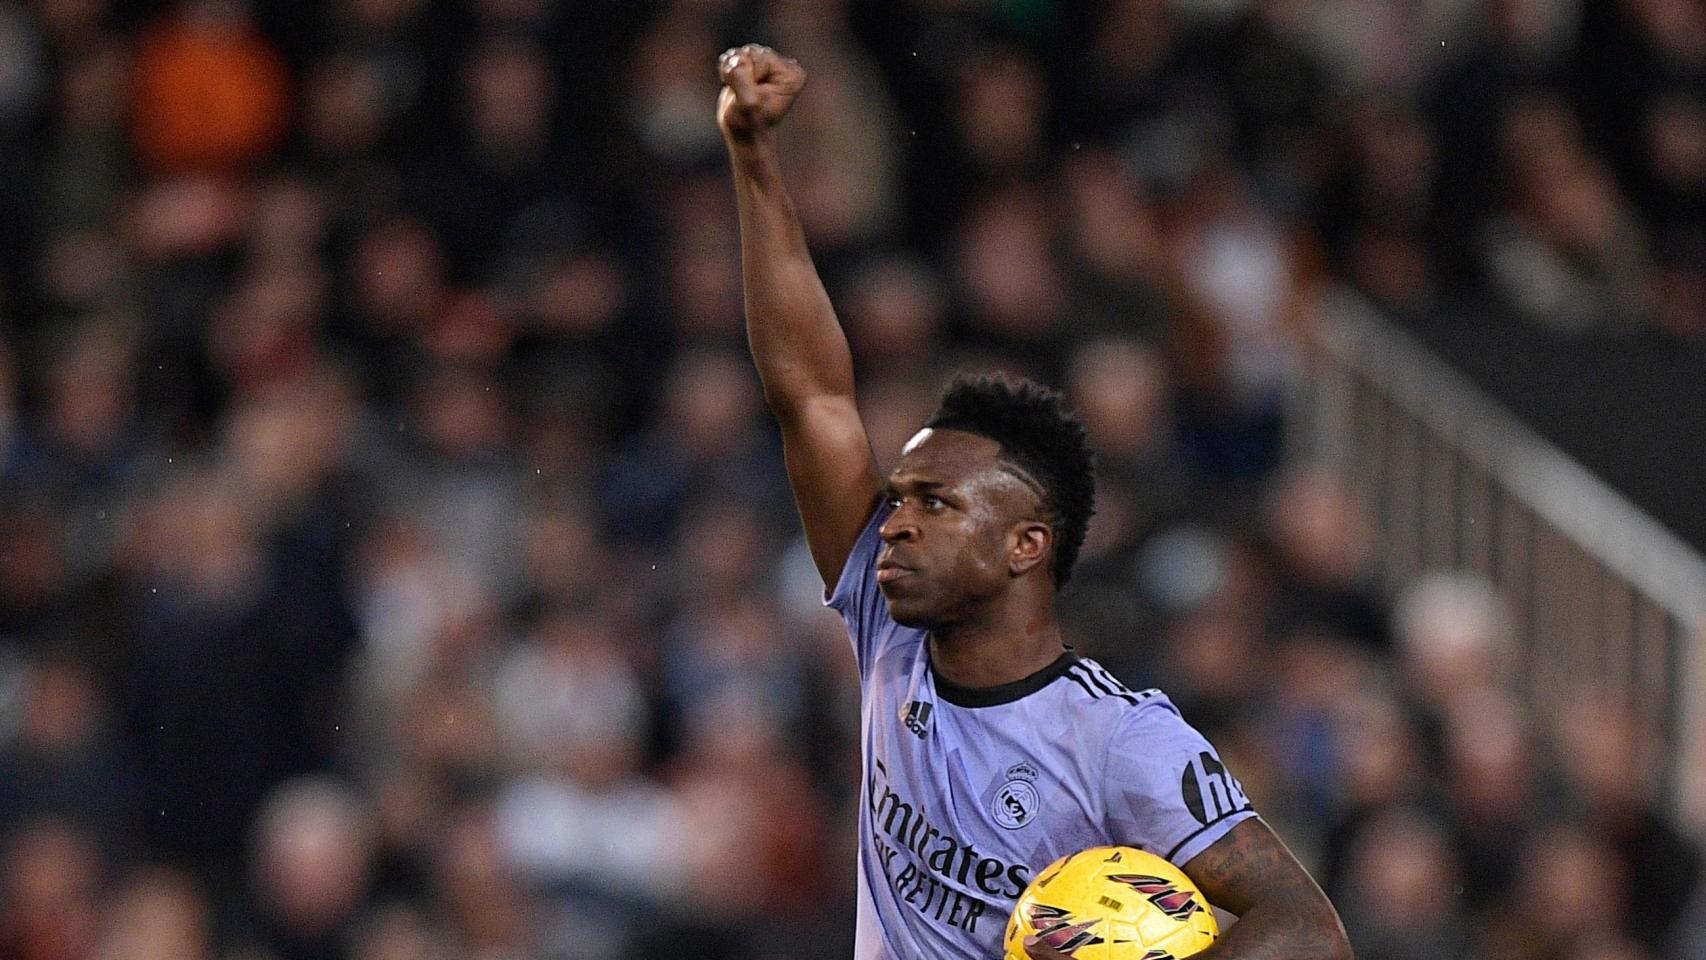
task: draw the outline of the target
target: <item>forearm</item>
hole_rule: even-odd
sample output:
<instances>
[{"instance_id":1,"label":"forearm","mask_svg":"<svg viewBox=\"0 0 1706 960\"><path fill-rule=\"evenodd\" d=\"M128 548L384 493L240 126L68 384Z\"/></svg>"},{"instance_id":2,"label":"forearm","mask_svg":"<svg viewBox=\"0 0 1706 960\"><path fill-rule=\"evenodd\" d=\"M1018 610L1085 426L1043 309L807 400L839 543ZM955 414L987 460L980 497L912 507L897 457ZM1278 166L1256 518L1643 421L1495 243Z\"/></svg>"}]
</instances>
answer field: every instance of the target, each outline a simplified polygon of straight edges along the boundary
<instances>
[{"instance_id":1,"label":"forearm","mask_svg":"<svg viewBox=\"0 0 1706 960\"><path fill-rule=\"evenodd\" d=\"M730 147L741 235L744 291L749 344L769 400L780 415L804 400L827 395L853 396L853 367L848 343L810 256L802 228L782 177L772 135L762 134L752 143Z\"/></svg>"},{"instance_id":2,"label":"forearm","mask_svg":"<svg viewBox=\"0 0 1706 960\"><path fill-rule=\"evenodd\" d=\"M1240 917L1212 947L1195 956L1208 960L1351 960L1352 953L1342 925L1329 899L1269 828L1258 819L1250 817L1183 867L1211 903L1224 907Z\"/></svg>"},{"instance_id":3,"label":"forearm","mask_svg":"<svg viewBox=\"0 0 1706 960\"><path fill-rule=\"evenodd\" d=\"M1193 960L1352 960L1352 952L1336 913L1324 898L1318 896L1305 901L1280 900L1264 902L1252 907L1223 933L1213 946L1194 956Z\"/></svg>"}]
</instances>

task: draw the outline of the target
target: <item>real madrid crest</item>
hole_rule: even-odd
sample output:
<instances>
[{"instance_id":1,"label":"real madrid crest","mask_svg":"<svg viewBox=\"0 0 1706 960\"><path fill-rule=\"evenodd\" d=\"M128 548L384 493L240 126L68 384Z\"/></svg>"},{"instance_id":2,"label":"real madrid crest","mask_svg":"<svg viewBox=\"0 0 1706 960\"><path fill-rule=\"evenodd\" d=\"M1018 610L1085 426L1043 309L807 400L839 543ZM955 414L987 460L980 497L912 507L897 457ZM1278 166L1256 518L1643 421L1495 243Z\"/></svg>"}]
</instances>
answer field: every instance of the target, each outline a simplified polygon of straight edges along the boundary
<instances>
[{"instance_id":1,"label":"real madrid crest","mask_svg":"<svg viewBox=\"0 0 1706 960\"><path fill-rule=\"evenodd\" d=\"M1006 780L995 792L990 801L990 812L997 823L1008 829L1018 829L1031 822L1040 810L1040 795L1034 784L1038 777L1037 768L1026 762L1021 762L1008 768L1006 772Z\"/></svg>"}]
</instances>

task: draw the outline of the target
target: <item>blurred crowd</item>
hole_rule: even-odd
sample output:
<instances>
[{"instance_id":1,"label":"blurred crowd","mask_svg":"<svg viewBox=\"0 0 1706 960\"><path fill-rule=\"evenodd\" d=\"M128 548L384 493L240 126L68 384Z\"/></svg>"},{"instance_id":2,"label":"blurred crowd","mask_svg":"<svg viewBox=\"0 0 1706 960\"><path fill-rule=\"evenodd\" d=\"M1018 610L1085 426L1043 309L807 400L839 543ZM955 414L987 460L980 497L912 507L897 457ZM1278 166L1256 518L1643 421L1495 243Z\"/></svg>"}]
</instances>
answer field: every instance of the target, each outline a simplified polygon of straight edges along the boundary
<instances>
[{"instance_id":1,"label":"blurred crowd","mask_svg":"<svg viewBox=\"0 0 1706 960\"><path fill-rule=\"evenodd\" d=\"M1656 751L1614 707L1585 700L1537 713L1512 697L1509 614L1486 584L1448 570L1401 585L1377 583L1355 481L1284 461L1285 398L1318 294L1346 283L1395 316L1473 298L1514 322L1706 337L1706 7L1690 0L160 0L30 0L0 4L0 824L0 960L816 960L849 954L858 768L853 660L800 540L773 431L744 351L737 225L713 112L716 53L755 38L802 59L812 78L782 141L802 219L854 347L878 458L890 460L953 369L997 367L1061 384L1087 421L1100 455L1099 513L1063 610L1074 643L1135 687L1162 686L1219 746L1259 806L1328 887L1364 960L1688 960L1706 955L1700 843L1670 820L1656 793Z\"/></svg>"}]
</instances>

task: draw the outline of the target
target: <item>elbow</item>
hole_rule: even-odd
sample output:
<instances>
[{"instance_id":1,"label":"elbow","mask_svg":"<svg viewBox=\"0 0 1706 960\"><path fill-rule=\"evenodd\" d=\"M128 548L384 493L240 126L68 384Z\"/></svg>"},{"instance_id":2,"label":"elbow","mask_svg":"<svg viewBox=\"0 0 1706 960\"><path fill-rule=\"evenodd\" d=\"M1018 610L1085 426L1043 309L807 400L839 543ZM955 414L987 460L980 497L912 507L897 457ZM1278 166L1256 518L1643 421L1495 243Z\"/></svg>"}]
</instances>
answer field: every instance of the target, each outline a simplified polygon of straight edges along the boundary
<instances>
[{"instance_id":1,"label":"elbow","mask_svg":"<svg viewBox=\"0 0 1706 960\"><path fill-rule=\"evenodd\" d=\"M785 422L810 403L813 398L825 392L806 367L795 364L771 363L762 365L759 369L763 394L766 404L777 417Z\"/></svg>"},{"instance_id":2,"label":"elbow","mask_svg":"<svg viewBox=\"0 0 1706 960\"><path fill-rule=\"evenodd\" d=\"M764 399L768 407L779 420L786 421L798 415L801 409L806 406L812 394L807 383L794 379L765 377L762 381Z\"/></svg>"},{"instance_id":3,"label":"elbow","mask_svg":"<svg viewBox=\"0 0 1706 960\"><path fill-rule=\"evenodd\" d=\"M767 383L764 393L765 403L778 423L784 430L799 423L805 418L805 412L809 406L809 394L801 392L782 389L771 389Z\"/></svg>"},{"instance_id":4,"label":"elbow","mask_svg":"<svg viewBox=\"0 0 1706 960\"><path fill-rule=\"evenodd\" d=\"M1323 901L1322 916L1320 923L1321 939L1324 949L1319 952L1323 960L1354 960L1354 953L1345 929L1336 911L1329 902Z\"/></svg>"},{"instance_id":5,"label":"elbow","mask_svg":"<svg viewBox=\"0 0 1706 960\"><path fill-rule=\"evenodd\" d=\"M1331 902L1317 890L1311 897L1294 901L1291 923L1281 923L1282 928L1289 927L1289 932L1283 933L1276 929L1276 942L1284 944L1284 955L1305 960L1353 960L1353 950L1344 926Z\"/></svg>"},{"instance_id":6,"label":"elbow","mask_svg":"<svg viewBox=\"0 0 1706 960\"><path fill-rule=\"evenodd\" d=\"M827 405L834 405L834 409L850 408L856 410L856 403L850 391L844 392L831 389L815 379L803 376L766 376L762 377L764 397L767 405L781 426L785 429L810 419L813 414Z\"/></svg>"},{"instance_id":7,"label":"elbow","mask_svg":"<svg viewBox=\"0 0 1706 960\"><path fill-rule=\"evenodd\" d=\"M1290 901L1294 906L1299 941L1291 955L1318 960L1354 960L1353 949L1342 921L1331 901L1321 889L1310 880L1306 889L1297 890Z\"/></svg>"},{"instance_id":8,"label":"elbow","mask_svg":"<svg viewBox=\"0 0 1706 960\"><path fill-rule=\"evenodd\" d=\"M1286 904L1265 904L1249 911L1227 930L1225 937L1198 955L1205 960L1252 960L1284 957L1290 960L1354 960L1353 950L1343 925L1329 901L1318 894L1310 899Z\"/></svg>"},{"instance_id":9,"label":"elbow","mask_svg":"<svg viewBox=\"0 0 1706 960\"><path fill-rule=\"evenodd\" d=\"M1283 955L1301 960L1354 960L1353 951L1347 935L1336 914L1329 910L1325 916L1312 917L1297 926L1292 936L1275 938L1275 945L1282 945Z\"/></svg>"}]
</instances>

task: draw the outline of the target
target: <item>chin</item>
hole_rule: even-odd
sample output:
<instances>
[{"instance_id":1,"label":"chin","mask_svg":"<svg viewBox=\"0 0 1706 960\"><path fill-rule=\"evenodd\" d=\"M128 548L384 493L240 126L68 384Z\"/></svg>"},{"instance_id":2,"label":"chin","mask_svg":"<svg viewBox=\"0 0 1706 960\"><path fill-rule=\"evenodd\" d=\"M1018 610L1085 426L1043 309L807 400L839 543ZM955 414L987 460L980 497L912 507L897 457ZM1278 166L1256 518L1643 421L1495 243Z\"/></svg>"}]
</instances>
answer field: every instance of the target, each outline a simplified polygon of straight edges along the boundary
<instances>
[{"instance_id":1,"label":"chin","mask_svg":"<svg viewBox=\"0 0 1706 960\"><path fill-rule=\"evenodd\" d=\"M890 611L891 619L900 626L916 629L930 629L934 623L933 619L926 615L897 610L891 606Z\"/></svg>"},{"instance_id":2,"label":"chin","mask_svg":"<svg viewBox=\"0 0 1706 960\"><path fill-rule=\"evenodd\" d=\"M917 604L891 598L887 598L889 614L892 620L900 626L916 629L928 629L937 624L938 618L930 611Z\"/></svg>"}]
</instances>

